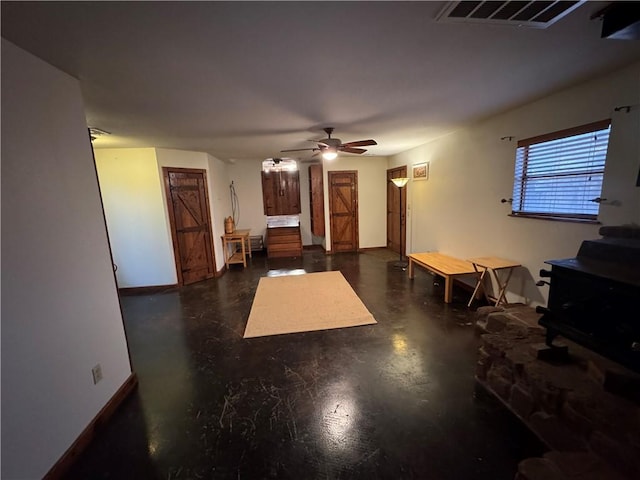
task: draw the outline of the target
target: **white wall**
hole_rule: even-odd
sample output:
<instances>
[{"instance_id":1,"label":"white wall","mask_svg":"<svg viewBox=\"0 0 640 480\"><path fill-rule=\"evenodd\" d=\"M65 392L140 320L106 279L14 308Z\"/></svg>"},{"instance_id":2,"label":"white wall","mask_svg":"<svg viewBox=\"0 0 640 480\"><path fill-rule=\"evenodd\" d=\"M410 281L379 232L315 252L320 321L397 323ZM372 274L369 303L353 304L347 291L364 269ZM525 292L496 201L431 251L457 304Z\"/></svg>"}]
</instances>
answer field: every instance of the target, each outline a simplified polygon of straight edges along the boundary
<instances>
[{"instance_id":1,"label":"white wall","mask_svg":"<svg viewBox=\"0 0 640 480\"><path fill-rule=\"evenodd\" d=\"M479 123L417 148L392 157L390 165L410 165L430 160L430 177L428 181L411 182L408 193L410 210L407 235L409 252L439 251L463 258L475 256L496 255L521 262L526 267L516 272L510 286L509 300L534 303L546 303L547 289L534 286L540 268L548 268L544 260L575 256L582 240L599 237L597 225L509 217L510 205L500 203L501 198L510 198L512 194L516 144L517 140L612 117L612 130L602 196L616 203L600 206L600 221L607 225L640 221L640 188L635 186L640 160L640 64L636 65L560 92L522 107ZM635 105L630 113L615 113L614 106ZM501 140L504 136L514 136L513 141Z\"/></svg>"},{"instance_id":2,"label":"white wall","mask_svg":"<svg viewBox=\"0 0 640 480\"><path fill-rule=\"evenodd\" d=\"M138 287L176 284L177 278L170 231L167 220L166 207L164 201L162 179L159 175L155 148L137 148L135 149L95 149L95 157L114 260L118 268L116 273L119 287Z\"/></svg>"},{"instance_id":3,"label":"white wall","mask_svg":"<svg viewBox=\"0 0 640 480\"><path fill-rule=\"evenodd\" d=\"M266 218L263 207L261 178L262 160L239 160L234 163L227 166L230 183L233 182L235 191L238 198L239 206L239 217L236 228L243 229L251 229L251 235L264 235L266 228ZM227 184L227 196L231 195ZM231 208L229 208L227 216L231 215Z\"/></svg>"},{"instance_id":4,"label":"white wall","mask_svg":"<svg viewBox=\"0 0 640 480\"><path fill-rule=\"evenodd\" d=\"M79 85L77 81L2 39L2 214L2 479L39 479L50 469L128 377L131 372L104 222ZM101 363L104 379L95 386L92 380L91 367Z\"/></svg>"},{"instance_id":5,"label":"white wall","mask_svg":"<svg viewBox=\"0 0 640 480\"><path fill-rule=\"evenodd\" d=\"M208 170L209 186L210 204L212 219L213 240L215 245L216 269L219 271L225 263L224 254L222 246L221 237L224 233L224 218L231 214L231 203L229 187L229 177L227 169L227 164L211 155L207 155L208 161Z\"/></svg>"},{"instance_id":6,"label":"white wall","mask_svg":"<svg viewBox=\"0 0 640 480\"><path fill-rule=\"evenodd\" d=\"M386 215L387 201L386 197L387 187L386 175L388 159L384 157L365 156L367 157L343 155L332 161L323 161L325 216L326 247L329 251L331 244L331 238L329 208L329 190L328 171L343 171L354 170L358 172L358 205L359 227L359 248L386 247Z\"/></svg>"}]
</instances>

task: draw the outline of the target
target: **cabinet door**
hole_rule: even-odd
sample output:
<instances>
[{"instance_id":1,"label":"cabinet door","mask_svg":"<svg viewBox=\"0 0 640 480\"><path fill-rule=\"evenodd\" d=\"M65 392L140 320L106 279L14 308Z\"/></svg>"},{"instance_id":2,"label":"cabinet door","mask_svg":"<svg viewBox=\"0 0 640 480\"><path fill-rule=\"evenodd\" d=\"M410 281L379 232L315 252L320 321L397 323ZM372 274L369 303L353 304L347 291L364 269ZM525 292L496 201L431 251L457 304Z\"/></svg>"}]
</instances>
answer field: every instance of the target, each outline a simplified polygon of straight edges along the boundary
<instances>
[{"instance_id":1,"label":"cabinet door","mask_svg":"<svg viewBox=\"0 0 640 480\"><path fill-rule=\"evenodd\" d=\"M299 171L291 172L266 172L262 171L262 182L264 214L268 216L287 215L300 214L300 202Z\"/></svg>"},{"instance_id":2,"label":"cabinet door","mask_svg":"<svg viewBox=\"0 0 640 480\"><path fill-rule=\"evenodd\" d=\"M299 171L293 172L281 172L281 194L279 198L280 200L280 211L279 215L295 215L301 213L300 200Z\"/></svg>"},{"instance_id":3,"label":"cabinet door","mask_svg":"<svg viewBox=\"0 0 640 480\"><path fill-rule=\"evenodd\" d=\"M323 170L321 164L309 165L309 178L310 200L311 230L314 236L325 236L324 205L323 182Z\"/></svg>"},{"instance_id":4,"label":"cabinet door","mask_svg":"<svg viewBox=\"0 0 640 480\"><path fill-rule=\"evenodd\" d=\"M278 209L278 179L277 181L278 173L276 172L266 172L262 171L262 185L263 199L264 215L271 216L280 215L277 213Z\"/></svg>"}]
</instances>

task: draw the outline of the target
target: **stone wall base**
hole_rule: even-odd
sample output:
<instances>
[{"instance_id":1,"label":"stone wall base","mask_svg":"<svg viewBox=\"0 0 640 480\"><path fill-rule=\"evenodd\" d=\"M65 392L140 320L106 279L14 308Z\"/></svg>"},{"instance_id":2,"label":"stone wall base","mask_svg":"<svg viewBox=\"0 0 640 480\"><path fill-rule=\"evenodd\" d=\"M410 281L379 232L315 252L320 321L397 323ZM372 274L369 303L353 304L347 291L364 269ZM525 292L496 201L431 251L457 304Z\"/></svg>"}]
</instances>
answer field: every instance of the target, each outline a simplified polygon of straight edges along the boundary
<instances>
[{"instance_id":1,"label":"stone wall base","mask_svg":"<svg viewBox=\"0 0 640 480\"><path fill-rule=\"evenodd\" d=\"M479 383L502 402L549 447L550 451L541 458L530 458L521 462L516 475L516 480L539 480L570 479L575 480L640 478L640 375L568 340L560 338L558 343L566 347L564 354L558 350L551 350L545 343L545 329L537 324L540 316L531 308L521 304L503 307L480 307L477 312L476 327L482 339L477 359L476 378Z\"/></svg>"}]
</instances>

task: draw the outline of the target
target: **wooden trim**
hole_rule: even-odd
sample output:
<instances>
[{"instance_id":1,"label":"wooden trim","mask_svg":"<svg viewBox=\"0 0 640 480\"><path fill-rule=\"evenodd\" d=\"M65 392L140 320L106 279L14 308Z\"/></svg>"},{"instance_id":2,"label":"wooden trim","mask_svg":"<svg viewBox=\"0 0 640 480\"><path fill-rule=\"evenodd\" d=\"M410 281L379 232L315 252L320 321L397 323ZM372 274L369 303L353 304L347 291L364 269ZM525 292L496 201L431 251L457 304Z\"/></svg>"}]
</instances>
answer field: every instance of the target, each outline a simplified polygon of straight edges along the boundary
<instances>
[{"instance_id":1,"label":"wooden trim","mask_svg":"<svg viewBox=\"0 0 640 480\"><path fill-rule=\"evenodd\" d=\"M611 119L606 119L600 121L594 122L576 127L566 129L521 140L518 140L517 147L523 147L538 143L545 142L590 132L601 130L608 127L611 123Z\"/></svg>"},{"instance_id":2,"label":"wooden trim","mask_svg":"<svg viewBox=\"0 0 640 480\"><path fill-rule=\"evenodd\" d=\"M408 177L407 165L402 165L387 170L386 191L387 212L385 220L386 224L386 237L387 247L394 251L392 247L395 241L395 232L390 232L391 226L389 219L390 215L393 215L393 198L394 194L390 194L389 186L392 178L404 177ZM403 259L406 255L407 239L406 225L407 217L407 196L408 186L399 189L394 184L391 191L398 190L399 200L402 204L400 215L401 219L399 227L399 250L398 252ZM400 204L398 208L400 211Z\"/></svg>"},{"instance_id":3,"label":"wooden trim","mask_svg":"<svg viewBox=\"0 0 640 480\"><path fill-rule=\"evenodd\" d=\"M363 247L358 249L358 252L377 251L386 250L388 250L388 248L384 246L380 246L382 247Z\"/></svg>"},{"instance_id":4,"label":"wooden trim","mask_svg":"<svg viewBox=\"0 0 640 480\"><path fill-rule=\"evenodd\" d=\"M359 248L359 205L358 182L358 170L336 170L327 172L329 197L329 213L330 221L329 221L331 236L331 248L332 250L334 245L333 224L333 192L332 190L334 177L346 174L353 175L353 187L352 194L354 198L354 203L353 207L354 215L354 234L355 242L354 249L349 251L357 252Z\"/></svg>"},{"instance_id":5,"label":"wooden trim","mask_svg":"<svg viewBox=\"0 0 640 480\"><path fill-rule=\"evenodd\" d=\"M184 286L184 281L182 271L182 265L177 236L175 214L173 207L170 179L170 172L183 173L191 173L200 174L203 176L208 229L211 245L211 253L213 264L214 273L207 276L207 278L212 278L216 276L215 267L216 269L215 243L213 235L212 217L209 200L209 196L208 173L207 169L187 168L164 166L162 170L165 189L165 204L168 212L176 270L178 286Z\"/></svg>"},{"instance_id":6,"label":"wooden trim","mask_svg":"<svg viewBox=\"0 0 640 480\"><path fill-rule=\"evenodd\" d=\"M527 218L532 219L554 221L575 223L592 224L601 224L601 222L595 218L585 218L565 216L551 215L532 214L518 213L512 213L507 216L518 218Z\"/></svg>"},{"instance_id":7,"label":"wooden trim","mask_svg":"<svg viewBox=\"0 0 640 480\"><path fill-rule=\"evenodd\" d=\"M78 458L91 442L97 433L110 419L125 399L134 391L138 384L136 373L132 373L106 404L99 412L68 449L46 474L42 480L56 480L63 479L65 475Z\"/></svg>"},{"instance_id":8,"label":"wooden trim","mask_svg":"<svg viewBox=\"0 0 640 480\"><path fill-rule=\"evenodd\" d=\"M142 295L159 293L163 293L176 290L178 289L178 284L170 284L166 285L147 286L139 287L123 287L118 289L120 294L125 296L134 295Z\"/></svg>"},{"instance_id":9,"label":"wooden trim","mask_svg":"<svg viewBox=\"0 0 640 480\"><path fill-rule=\"evenodd\" d=\"M219 278L223 276L226 273L227 269L226 263L225 263L220 270L216 271L215 276L215 278Z\"/></svg>"}]
</instances>

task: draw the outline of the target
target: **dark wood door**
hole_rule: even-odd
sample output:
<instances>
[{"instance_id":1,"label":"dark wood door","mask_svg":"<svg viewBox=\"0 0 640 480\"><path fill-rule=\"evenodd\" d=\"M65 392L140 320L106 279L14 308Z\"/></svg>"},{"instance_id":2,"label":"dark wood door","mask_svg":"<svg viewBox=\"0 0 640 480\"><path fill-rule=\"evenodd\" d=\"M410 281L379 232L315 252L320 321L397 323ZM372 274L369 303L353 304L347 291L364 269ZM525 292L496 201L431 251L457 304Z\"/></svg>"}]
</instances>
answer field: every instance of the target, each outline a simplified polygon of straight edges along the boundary
<instances>
[{"instance_id":1,"label":"dark wood door","mask_svg":"<svg viewBox=\"0 0 640 480\"><path fill-rule=\"evenodd\" d=\"M268 216L285 215L295 215L301 213L300 204L300 196L299 175L299 171L272 171L268 172L262 171L262 182L264 214Z\"/></svg>"},{"instance_id":2,"label":"dark wood door","mask_svg":"<svg viewBox=\"0 0 640 480\"><path fill-rule=\"evenodd\" d=\"M210 213L205 170L164 167L163 170L172 234L174 253L179 285L187 285L215 276L215 260L210 221Z\"/></svg>"},{"instance_id":3,"label":"dark wood door","mask_svg":"<svg viewBox=\"0 0 640 480\"><path fill-rule=\"evenodd\" d=\"M406 186L401 190L402 200L402 212L400 208L400 190L390 179L407 176L407 167L403 166L387 170L387 247L394 251L405 255L406 243Z\"/></svg>"},{"instance_id":4,"label":"dark wood door","mask_svg":"<svg viewBox=\"0 0 640 480\"><path fill-rule=\"evenodd\" d=\"M357 171L340 171L338 172L328 172L328 176L330 186L329 191L329 206L331 237L331 252L340 252L357 251L358 247L358 207L357 200L358 196L357 187Z\"/></svg>"},{"instance_id":5,"label":"dark wood door","mask_svg":"<svg viewBox=\"0 0 640 480\"><path fill-rule=\"evenodd\" d=\"M311 230L313 235L320 236L325 236L325 230L324 203L323 178L323 169L321 164L309 165L309 178L310 208Z\"/></svg>"}]
</instances>

